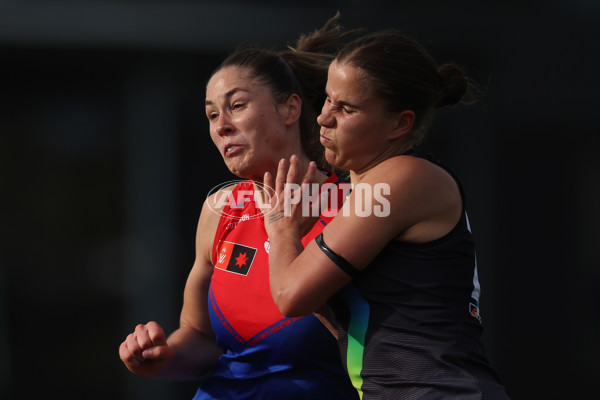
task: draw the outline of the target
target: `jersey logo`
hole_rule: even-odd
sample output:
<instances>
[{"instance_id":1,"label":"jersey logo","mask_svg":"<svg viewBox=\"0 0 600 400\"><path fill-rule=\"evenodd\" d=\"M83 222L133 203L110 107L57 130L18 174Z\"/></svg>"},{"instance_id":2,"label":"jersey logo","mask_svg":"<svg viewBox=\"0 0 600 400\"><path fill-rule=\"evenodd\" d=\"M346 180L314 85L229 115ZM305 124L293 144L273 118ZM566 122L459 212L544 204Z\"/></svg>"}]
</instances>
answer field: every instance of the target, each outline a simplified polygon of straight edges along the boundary
<instances>
[{"instance_id":1,"label":"jersey logo","mask_svg":"<svg viewBox=\"0 0 600 400\"><path fill-rule=\"evenodd\" d=\"M246 276L248 273L254 259L256 253L256 249L235 243L223 241L219 242L216 264L215 267L224 270L234 273Z\"/></svg>"},{"instance_id":2,"label":"jersey logo","mask_svg":"<svg viewBox=\"0 0 600 400\"><path fill-rule=\"evenodd\" d=\"M481 323L481 317L479 309L479 305L477 301L476 300L472 298L470 303L469 304L469 311L470 315L474 317Z\"/></svg>"}]
</instances>

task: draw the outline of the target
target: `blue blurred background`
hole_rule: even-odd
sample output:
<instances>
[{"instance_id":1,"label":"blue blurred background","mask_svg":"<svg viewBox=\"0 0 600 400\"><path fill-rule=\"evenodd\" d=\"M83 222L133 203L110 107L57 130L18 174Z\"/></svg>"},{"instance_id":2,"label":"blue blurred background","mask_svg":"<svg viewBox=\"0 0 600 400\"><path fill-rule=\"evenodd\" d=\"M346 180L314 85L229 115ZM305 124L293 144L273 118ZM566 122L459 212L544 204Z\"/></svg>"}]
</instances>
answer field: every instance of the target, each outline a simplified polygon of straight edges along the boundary
<instances>
[{"instance_id":1,"label":"blue blurred background","mask_svg":"<svg viewBox=\"0 0 600 400\"><path fill-rule=\"evenodd\" d=\"M423 42L438 60L461 63L486 90L486 96L475 106L444 110L439 114L423 147L459 173L465 187L478 252L487 353L514 399L594 398L600 372L599 305L600 178L598 111L599 73L600 3L588 0L505 1L291 1L25 0L0 2L0 399L31 399L52 396L63 399L192 399L196 382L176 383L138 378L127 371L118 358L118 345L137 324L155 319L170 331L177 327L185 279L193 261L196 222L205 196L213 186L232 178L211 142L204 113L204 87L210 73L233 47L245 41L268 46L292 44L299 33L318 28L339 9L346 28L399 28Z\"/></svg>"}]
</instances>

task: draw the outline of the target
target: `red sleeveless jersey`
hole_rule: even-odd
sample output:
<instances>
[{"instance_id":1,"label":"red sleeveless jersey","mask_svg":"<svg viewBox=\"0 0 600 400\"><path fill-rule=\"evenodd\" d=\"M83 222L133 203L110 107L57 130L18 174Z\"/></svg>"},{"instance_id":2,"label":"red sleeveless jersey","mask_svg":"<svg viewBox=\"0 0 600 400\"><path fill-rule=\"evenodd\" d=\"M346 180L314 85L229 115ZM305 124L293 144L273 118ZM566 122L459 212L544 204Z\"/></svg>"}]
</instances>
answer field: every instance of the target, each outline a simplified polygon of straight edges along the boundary
<instances>
[{"instance_id":1,"label":"red sleeveless jersey","mask_svg":"<svg viewBox=\"0 0 600 400\"><path fill-rule=\"evenodd\" d=\"M251 180L238 183L230 192L227 203L223 209L215 237L212 256L215 266L209 291L209 314L217 342L225 350L211 373L200 386L194 400L217 399L323 399L357 399L357 395L343 367L335 338L313 314L299 318L287 318L280 313L272 298L270 290L268 256L270 245L264 226L264 218L254 197L254 184ZM317 236L341 206L343 199L343 189L338 186L341 180L334 174L329 172L329 178L322 187L335 194L332 198L336 201L328 206L312 229L303 239L304 246Z\"/></svg>"}]
</instances>

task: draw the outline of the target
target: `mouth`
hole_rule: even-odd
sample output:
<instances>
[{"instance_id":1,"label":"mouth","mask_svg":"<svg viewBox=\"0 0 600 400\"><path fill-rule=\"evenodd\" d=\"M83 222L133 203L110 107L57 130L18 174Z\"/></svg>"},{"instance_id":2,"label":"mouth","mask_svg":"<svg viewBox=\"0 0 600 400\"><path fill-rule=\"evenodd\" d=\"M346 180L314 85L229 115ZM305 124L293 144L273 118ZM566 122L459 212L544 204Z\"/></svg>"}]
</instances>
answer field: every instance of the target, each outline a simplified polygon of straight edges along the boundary
<instances>
[{"instance_id":1,"label":"mouth","mask_svg":"<svg viewBox=\"0 0 600 400\"><path fill-rule=\"evenodd\" d=\"M321 134L320 137L320 141L323 145L324 144L331 142L331 140L325 136Z\"/></svg>"},{"instance_id":2,"label":"mouth","mask_svg":"<svg viewBox=\"0 0 600 400\"><path fill-rule=\"evenodd\" d=\"M241 151L242 146L235 144L227 144L224 148L224 155L227 156L232 156L236 154Z\"/></svg>"},{"instance_id":3,"label":"mouth","mask_svg":"<svg viewBox=\"0 0 600 400\"><path fill-rule=\"evenodd\" d=\"M330 133L328 128L322 127L321 127L320 130L320 142L322 143L326 143L331 142L331 139L325 134Z\"/></svg>"}]
</instances>

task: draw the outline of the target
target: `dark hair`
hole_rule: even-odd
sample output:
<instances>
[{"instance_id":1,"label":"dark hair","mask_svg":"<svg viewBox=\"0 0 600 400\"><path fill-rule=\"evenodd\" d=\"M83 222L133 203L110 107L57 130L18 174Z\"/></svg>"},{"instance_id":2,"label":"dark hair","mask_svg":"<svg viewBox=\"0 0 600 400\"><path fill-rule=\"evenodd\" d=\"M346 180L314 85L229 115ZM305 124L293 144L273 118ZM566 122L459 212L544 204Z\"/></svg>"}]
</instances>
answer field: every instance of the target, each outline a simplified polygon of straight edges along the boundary
<instances>
[{"instance_id":1,"label":"dark hair","mask_svg":"<svg viewBox=\"0 0 600 400\"><path fill-rule=\"evenodd\" d=\"M434 109L444 106L466 101L465 96L471 83L457 64L449 63L439 65L417 41L395 30L385 30L366 35L355 40L340 50L336 57L336 62L361 69L366 72L366 84L385 102L390 112L399 112L409 109L415 112L415 120L411 134L414 144L419 143L424 137L431 120Z\"/></svg>"},{"instance_id":2,"label":"dark hair","mask_svg":"<svg viewBox=\"0 0 600 400\"><path fill-rule=\"evenodd\" d=\"M343 40L357 30L345 31L338 23L341 14L337 13L334 17L328 20L323 27L309 34L301 35L294 46L289 46L279 51L254 47L242 48L237 49L224 60L211 76L226 67L241 67L247 69L251 78L255 79L269 87L275 100L280 103L285 102L292 93L298 94L302 101L302 110L299 123L302 147L307 156L322 166L325 164L322 147L319 141L319 127L315 119L320 112L324 102L328 67L339 47L343 44Z\"/></svg>"}]
</instances>

